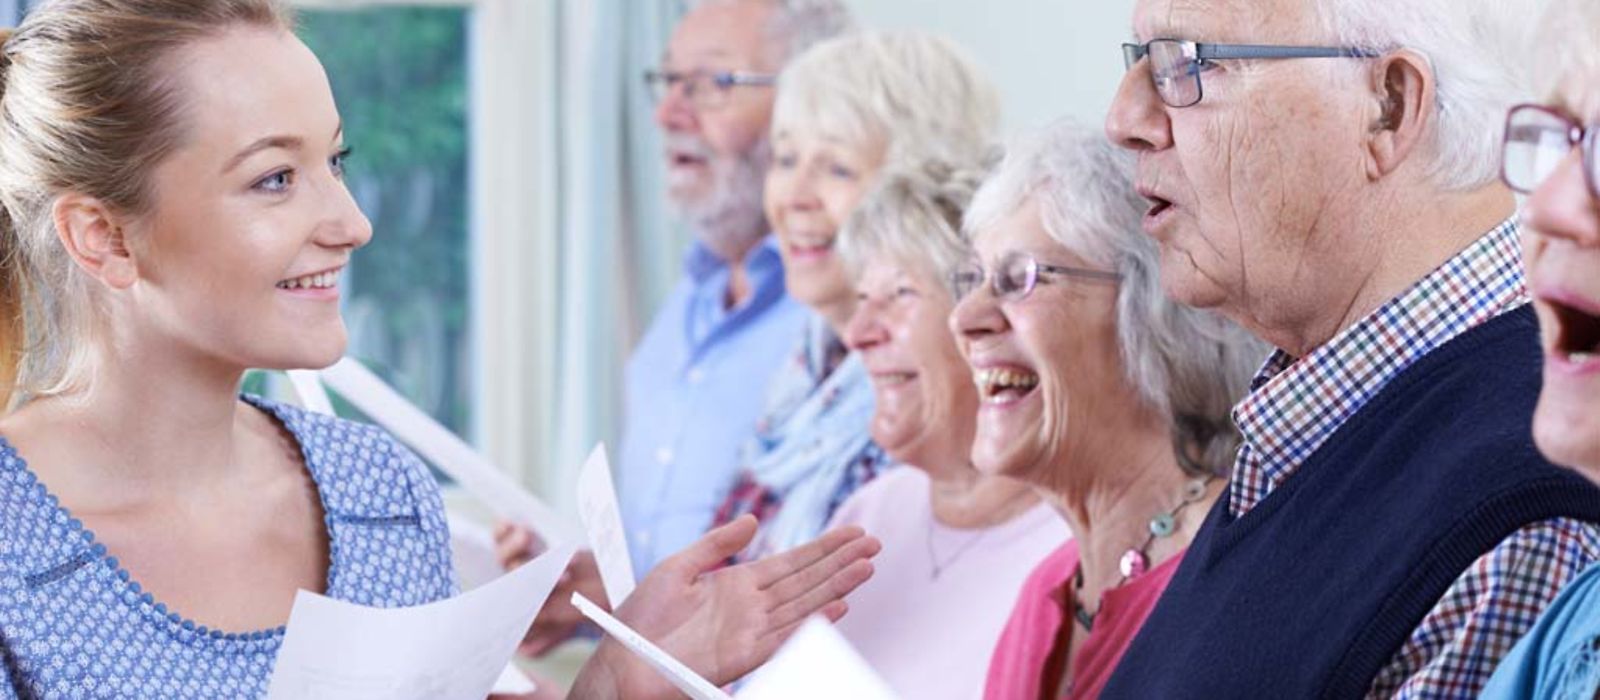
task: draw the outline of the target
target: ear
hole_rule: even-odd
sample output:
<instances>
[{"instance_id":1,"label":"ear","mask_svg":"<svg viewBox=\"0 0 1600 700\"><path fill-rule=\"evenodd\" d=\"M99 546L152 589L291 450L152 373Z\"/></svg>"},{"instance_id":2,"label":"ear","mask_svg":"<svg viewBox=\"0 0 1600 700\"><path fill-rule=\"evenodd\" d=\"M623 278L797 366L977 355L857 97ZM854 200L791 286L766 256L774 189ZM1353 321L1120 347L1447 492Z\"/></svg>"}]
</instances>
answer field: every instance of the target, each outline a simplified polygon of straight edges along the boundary
<instances>
[{"instance_id":1,"label":"ear","mask_svg":"<svg viewBox=\"0 0 1600 700\"><path fill-rule=\"evenodd\" d=\"M1430 62L1422 55L1410 50L1400 50L1373 60L1369 89L1379 111L1369 131L1369 178L1376 180L1393 173L1422 146L1423 140L1437 124L1436 93L1435 77Z\"/></svg>"},{"instance_id":2,"label":"ear","mask_svg":"<svg viewBox=\"0 0 1600 700\"><path fill-rule=\"evenodd\" d=\"M99 199L75 193L68 193L55 200L52 212L56 233L65 250L78 266L93 278L114 289L127 289L138 279L138 271L125 236L123 218L109 206Z\"/></svg>"}]
</instances>

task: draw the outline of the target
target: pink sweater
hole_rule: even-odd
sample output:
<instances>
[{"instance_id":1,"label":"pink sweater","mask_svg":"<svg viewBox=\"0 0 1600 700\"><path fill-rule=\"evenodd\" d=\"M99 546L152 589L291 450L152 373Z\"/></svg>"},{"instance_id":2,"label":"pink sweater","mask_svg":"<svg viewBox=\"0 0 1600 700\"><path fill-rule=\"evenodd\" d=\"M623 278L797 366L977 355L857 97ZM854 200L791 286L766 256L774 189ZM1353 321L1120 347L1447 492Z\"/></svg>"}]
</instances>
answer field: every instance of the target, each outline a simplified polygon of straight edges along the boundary
<instances>
[{"instance_id":1,"label":"pink sweater","mask_svg":"<svg viewBox=\"0 0 1600 700\"><path fill-rule=\"evenodd\" d=\"M1043 689L1045 667L1065 621L1070 620L1070 611L1064 608L1069 586L1080 561L1076 541L1070 541L1043 560L1027 579L993 654L987 676L985 700L1036 700L1056 691ZM1077 699L1096 699L1176 570L1185 552L1180 552L1147 573L1105 593L1093 629L1071 661L1072 690L1066 697Z\"/></svg>"}]
</instances>

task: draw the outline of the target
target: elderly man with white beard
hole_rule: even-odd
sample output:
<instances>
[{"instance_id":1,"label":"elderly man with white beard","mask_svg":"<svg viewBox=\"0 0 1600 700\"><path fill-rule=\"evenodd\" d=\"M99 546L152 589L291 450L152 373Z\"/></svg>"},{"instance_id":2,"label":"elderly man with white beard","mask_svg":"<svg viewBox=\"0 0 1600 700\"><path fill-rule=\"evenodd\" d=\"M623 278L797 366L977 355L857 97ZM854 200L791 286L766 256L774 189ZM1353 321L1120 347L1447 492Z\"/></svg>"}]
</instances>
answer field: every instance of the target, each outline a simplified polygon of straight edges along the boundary
<instances>
[{"instance_id":1,"label":"elderly man with white beard","mask_svg":"<svg viewBox=\"0 0 1600 700\"><path fill-rule=\"evenodd\" d=\"M1523 274L1514 196L1498 182L1497 140L1507 107L1523 98L1524 35L1541 2L1474 0L1138 0L1125 76L1106 122L1112 140L1138 154L1139 192L1152 202L1144 227L1161 245L1164 286L1183 304L1217 309L1278 348L1233 413L1244 439L1229 485L1105 690L1106 698L1329 697L1475 697L1497 663L1568 581L1600 557L1600 492L1541 458L1529 430L1540 385L1541 353Z\"/></svg>"},{"instance_id":2,"label":"elderly man with white beard","mask_svg":"<svg viewBox=\"0 0 1600 700\"><path fill-rule=\"evenodd\" d=\"M664 302L626 368L624 434L615 469L634 573L642 577L661 560L695 542L711 525L717 508L739 470L739 448L753 433L768 381L790 354L809 313L786 294L783 267L764 214L763 189L771 154L768 138L777 75L788 61L819 41L848 31L853 21L839 0L701 0L678 23L659 67L644 76L658 102L654 118L663 131L668 200L697 235L684 263L685 275ZM581 552L528 636L522 652L537 656L570 637L582 618L565 600L574 588L596 601L606 600L591 553ZM540 546L528 531L503 523L495 535L502 563L509 567L525 559Z\"/></svg>"}]
</instances>

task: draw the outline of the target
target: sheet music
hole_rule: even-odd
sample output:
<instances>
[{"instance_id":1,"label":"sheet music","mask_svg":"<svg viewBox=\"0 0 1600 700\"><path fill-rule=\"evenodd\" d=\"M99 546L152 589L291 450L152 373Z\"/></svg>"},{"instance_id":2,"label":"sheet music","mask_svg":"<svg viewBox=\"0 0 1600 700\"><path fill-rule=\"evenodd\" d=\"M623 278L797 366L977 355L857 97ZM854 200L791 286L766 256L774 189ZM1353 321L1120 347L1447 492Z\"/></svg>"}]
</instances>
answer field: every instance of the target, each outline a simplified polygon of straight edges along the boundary
<instances>
[{"instance_id":1,"label":"sheet music","mask_svg":"<svg viewBox=\"0 0 1600 700\"><path fill-rule=\"evenodd\" d=\"M336 415L331 400L315 370L288 370L286 373L301 404L307 410L329 416Z\"/></svg>"},{"instance_id":2,"label":"sheet music","mask_svg":"<svg viewBox=\"0 0 1600 700\"><path fill-rule=\"evenodd\" d=\"M747 682L737 696L738 700L809 700L813 698L850 698L854 700L897 700L894 692L835 628L823 618L814 616L803 624L770 661L748 677Z\"/></svg>"},{"instance_id":3,"label":"sheet music","mask_svg":"<svg viewBox=\"0 0 1600 700\"><path fill-rule=\"evenodd\" d=\"M585 528L611 608L616 610L635 588L636 581L632 566L619 504L604 445L600 444L595 447L580 473L578 481L578 502L580 518Z\"/></svg>"},{"instance_id":4,"label":"sheet music","mask_svg":"<svg viewBox=\"0 0 1600 700\"><path fill-rule=\"evenodd\" d=\"M488 461L473 448L412 404L356 360L347 357L320 373L324 383L420 455L446 473L466 490L485 503L500 517L527 526L550 547L582 541L568 521Z\"/></svg>"},{"instance_id":5,"label":"sheet music","mask_svg":"<svg viewBox=\"0 0 1600 700\"><path fill-rule=\"evenodd\" d=\"M673 657L578 593L573 593L571 601L576 608L608 634L659 672L677 688L694 700L732 700L730 696L690 669Z\"/></svg>"},{"instance_id":6,"label":"sheet music","mask_svg":"<svg viewBox=\"0 0 1600 700\"><path fill-rule=\"evenodd\" d=\"M267 694L268 700L481 700L487 696L570 560L572 548L564 547L552 550L484 586L443 601L415 607L382 609L352 604L302 590L298 592Z\"/></svg>"}]
</instances>

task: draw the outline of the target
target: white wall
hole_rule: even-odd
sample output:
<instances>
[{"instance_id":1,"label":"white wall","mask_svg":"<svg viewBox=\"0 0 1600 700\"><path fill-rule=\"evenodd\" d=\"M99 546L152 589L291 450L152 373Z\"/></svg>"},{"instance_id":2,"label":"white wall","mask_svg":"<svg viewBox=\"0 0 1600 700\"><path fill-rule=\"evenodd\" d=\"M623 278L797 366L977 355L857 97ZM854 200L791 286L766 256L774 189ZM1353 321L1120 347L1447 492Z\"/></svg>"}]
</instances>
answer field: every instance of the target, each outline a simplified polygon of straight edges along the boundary
<instances>
[{"instance_id":1,"label":"white wall","mask_svg":"<svg viewBox=\"0 0 1600 700\"><path fill-rule=\"evenodd\" d=\"M1120 44L1129 39L1134 0L849 0L863 27L886 29L922 29L940 33L964 46L1003 92L1006 131L1042 126L1055 118L1069 115L1092 125L1100 124L1123 72Z\"/></svg>"}]
</instances>

